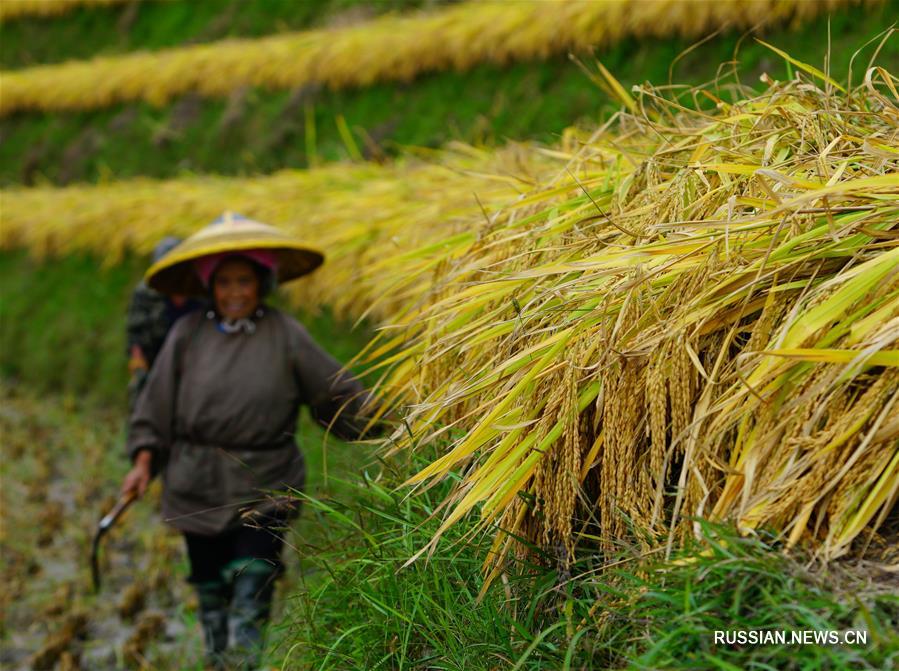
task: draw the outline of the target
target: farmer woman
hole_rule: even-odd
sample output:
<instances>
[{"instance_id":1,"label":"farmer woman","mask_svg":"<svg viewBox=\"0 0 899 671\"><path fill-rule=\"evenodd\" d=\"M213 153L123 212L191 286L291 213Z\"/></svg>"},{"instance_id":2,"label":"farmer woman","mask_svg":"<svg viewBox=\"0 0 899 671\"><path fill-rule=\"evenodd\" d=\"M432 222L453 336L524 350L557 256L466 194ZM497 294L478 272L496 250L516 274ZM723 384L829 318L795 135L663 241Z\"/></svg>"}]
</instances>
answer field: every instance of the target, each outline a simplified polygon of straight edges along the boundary
<instances>
[{"instance_id":1,"label":"farmer woman","mask_svg":"<svg viewBox=\"0 0 899 671\"><path fill-rule=\"evenodd\" d=\"M281 570L282 534L286 521L297 514L296 504L276 495L287 488L302 489L305 463L294 441L298 406L308 404L315 419L343 439L361 438L366 423L361 412L369 397L360 383L341 370L341 365L318 346L297 321L262 302L275 284L307 274L322 264L323 255L273 227L229 214L190 237L147 271L148 286L168 294L208 296L210 309L189 314L177 322L163 345L130 421L128 450L134 466L124 480L122 491L143 494L153 474L163 474L162 512L165 520L184 534L191 570L189 580L196 588L209 661L220 669L229 646L228 658L242 657L247 669L256 666L261 646L261 629L269 615L274 580Z\"/></svg>"}]
</instances>

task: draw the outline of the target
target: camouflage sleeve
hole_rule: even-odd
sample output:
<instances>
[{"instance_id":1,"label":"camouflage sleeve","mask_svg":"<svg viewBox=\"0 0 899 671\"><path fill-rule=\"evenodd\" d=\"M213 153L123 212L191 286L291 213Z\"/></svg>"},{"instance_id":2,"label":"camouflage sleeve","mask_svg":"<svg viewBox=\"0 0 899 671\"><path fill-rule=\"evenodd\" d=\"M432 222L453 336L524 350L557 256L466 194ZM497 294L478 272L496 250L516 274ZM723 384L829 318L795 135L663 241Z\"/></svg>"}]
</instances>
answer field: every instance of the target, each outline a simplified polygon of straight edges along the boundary
<instances>
[{"instance_id":1,"label":"camouflage sleeve","mask_svg":"<svg viewBox=\"0 0 899 671\"><path fill-rule=\"evenodd\" d=\"M128 400L129 415L133 413L140 393L145 385L148 377L147 369L137 369L132 373L127 386Z\"/></svg>"},{"instance_id":2,"label":"camouflage sleeve","mask_svg":"<svg viewBox=\"0 0 899 671\"><path fill-rule=\"evenodd\" d=\"M149 343L149 337L152 333L155 326L155 298L148 287L142 282L133 290L126 317L126 355L130 355L132 345L137 345L146 353Z\"/></svg>"}]
</instances>

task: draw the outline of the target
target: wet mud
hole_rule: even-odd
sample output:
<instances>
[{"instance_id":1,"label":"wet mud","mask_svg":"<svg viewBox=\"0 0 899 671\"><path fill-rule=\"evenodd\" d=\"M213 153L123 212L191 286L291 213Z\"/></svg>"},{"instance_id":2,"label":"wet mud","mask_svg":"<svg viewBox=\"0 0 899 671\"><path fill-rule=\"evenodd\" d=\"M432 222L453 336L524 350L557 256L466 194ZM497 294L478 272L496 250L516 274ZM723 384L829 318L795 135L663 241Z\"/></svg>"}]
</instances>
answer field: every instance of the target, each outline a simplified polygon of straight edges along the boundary
<instances>
[{"instance_id":1,"label":"wet mud","mask_svg":"<svg viewBox=\"0 0 899 671\"><path fill-rule=\"evenodd\" d=\"M124 429L121 413L76 413L74 403L35 398L6 385L0 388L0 432L2 447L0 506L0 668L17 671L48 669L107 671L122 669L202 669L202 638L196 619L196 601L185 580L188 571L181 536L164 525L158 513L160 487L156 482L145 497L130 507L103 540L100 550L101 592L93 593L90 565L91 541L99 518L114 505L127 462L123 456Z\"/></svg>"}]
</instances>

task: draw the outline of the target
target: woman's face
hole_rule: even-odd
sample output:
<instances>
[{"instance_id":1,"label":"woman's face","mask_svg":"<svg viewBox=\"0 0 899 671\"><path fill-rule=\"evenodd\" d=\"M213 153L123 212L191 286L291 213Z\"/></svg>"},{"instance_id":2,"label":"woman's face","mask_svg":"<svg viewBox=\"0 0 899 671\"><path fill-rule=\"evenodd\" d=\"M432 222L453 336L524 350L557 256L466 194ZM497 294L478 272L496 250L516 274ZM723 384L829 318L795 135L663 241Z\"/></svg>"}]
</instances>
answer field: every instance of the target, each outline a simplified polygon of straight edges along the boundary
<instances>
[{"instance_id":1,"label":"woman's face","mask_svg":"<svg viewBox=\"0 0 899 671\"><path fill-rule=\"evenodd\" d=\"M213 278L213 297L217 311L223 317L229 320L236 320L250 317L256 309L259 303L259 279L253 267L249 262L239 259L230 259L223 262L215 272Z\"/></svg>"}]
</instances>

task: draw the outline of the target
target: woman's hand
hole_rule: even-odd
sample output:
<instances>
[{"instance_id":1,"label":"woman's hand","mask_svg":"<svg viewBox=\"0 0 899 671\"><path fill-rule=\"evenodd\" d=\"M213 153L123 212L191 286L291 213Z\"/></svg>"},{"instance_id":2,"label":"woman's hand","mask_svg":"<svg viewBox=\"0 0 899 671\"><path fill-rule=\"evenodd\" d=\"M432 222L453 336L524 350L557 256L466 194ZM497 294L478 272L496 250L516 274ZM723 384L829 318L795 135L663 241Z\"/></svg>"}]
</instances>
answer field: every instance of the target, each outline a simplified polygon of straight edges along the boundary
<instances>
[{"instance_id":1,"label":"woman's hand","mask_svg":"<svg viewBox=\"0 0 899 671\"><path fill-rule=\"evenodd\" d=\"M151 478L151 472L152 452L148 450L140 450L137 454L132 468L125 477L121 489L121 494L124 495L130 492L134 492L138 498L145 493Z\"/></svg>"}]
</instances>

